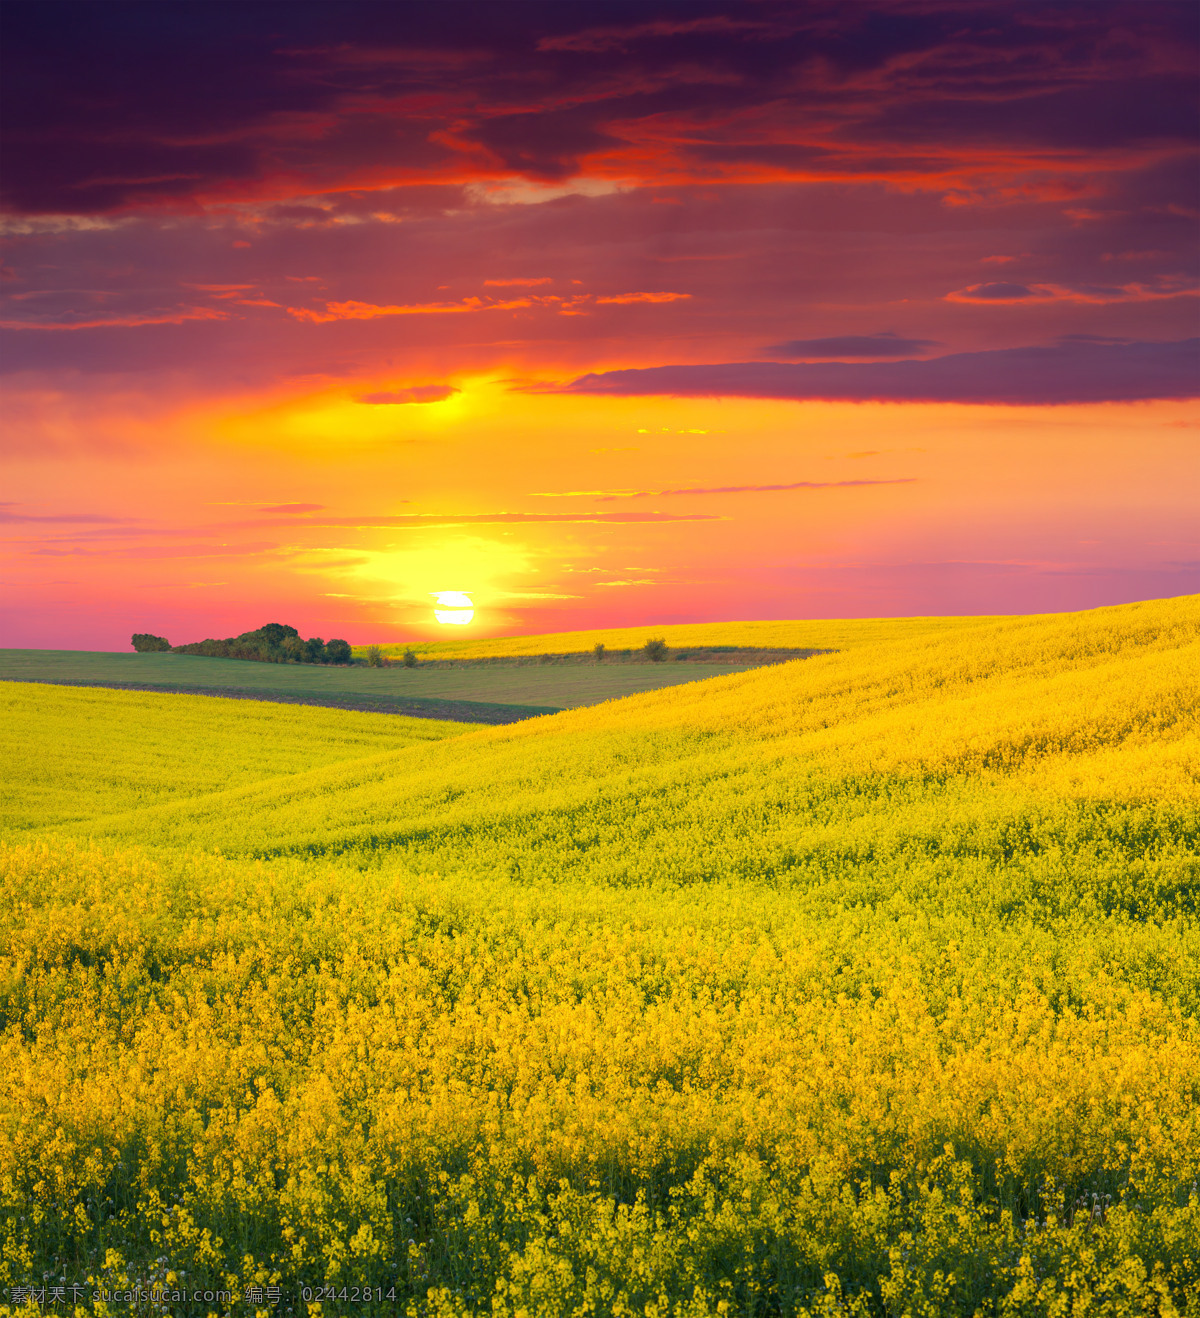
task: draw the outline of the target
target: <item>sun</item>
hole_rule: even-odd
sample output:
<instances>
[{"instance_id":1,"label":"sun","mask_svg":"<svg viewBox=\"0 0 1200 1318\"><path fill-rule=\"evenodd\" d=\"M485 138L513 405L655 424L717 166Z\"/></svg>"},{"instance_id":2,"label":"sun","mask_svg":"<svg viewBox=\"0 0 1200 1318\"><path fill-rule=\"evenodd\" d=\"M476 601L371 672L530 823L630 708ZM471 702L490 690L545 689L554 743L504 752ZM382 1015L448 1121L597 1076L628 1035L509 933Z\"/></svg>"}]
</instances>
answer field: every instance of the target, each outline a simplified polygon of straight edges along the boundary
<instances>
[{"instance_id":1,"label":"sun","mask_svg":"<svg viewBox=\"0 0 1200 1318\"><path fill-rule=\"evenodd\" d=\"M438 624L449 625L468 625L474 618L474 606L469 594L459 591L437 591L429 593L436 599L434 614Z\"/></svg>"}]
</instances>

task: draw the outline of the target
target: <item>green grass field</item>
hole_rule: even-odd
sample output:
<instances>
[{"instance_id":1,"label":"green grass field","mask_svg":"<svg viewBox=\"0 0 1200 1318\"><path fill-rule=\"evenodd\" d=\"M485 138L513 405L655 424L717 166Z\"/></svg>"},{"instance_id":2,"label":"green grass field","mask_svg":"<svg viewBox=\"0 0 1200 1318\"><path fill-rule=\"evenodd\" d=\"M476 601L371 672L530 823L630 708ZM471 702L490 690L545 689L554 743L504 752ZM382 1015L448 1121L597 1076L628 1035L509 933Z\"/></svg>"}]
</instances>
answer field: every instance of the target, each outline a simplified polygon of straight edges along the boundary
<instances>
[{"instance_id":1,"label":"green grass field","mask_svg":"<svg viewBox=\"0 0 1200 1318\"><path fill-rule=\"evenodd\" d=\"M393 1310L417 1318L586 1315L911 1318L1200 1317L1200 708L1200 599L1192 597L1075 614L878 630L842 652L692 683L495 728L324 709L19 683L4 686L4 833L0 853L0 1284L165 1289L171 1314L352 1313ZM251 1297L277 1285L279 1306ZM194 1301L193 1286L231 1298Z\"/></svg>"},{"instance_id":2,"label":"green grass field","mask_svg":"<svg viewBox=\"0 0 1200 1318\"><path fill-rule=\"evenodd\" d=\"M266 663L182 655L62 651L0 650L0 680L186 691L366 709L396 710L413 715L486 722L508 722L562 709L579 707L706 678L717 671L743 672L753 665L668 663L506 665L488 664L470 668L423 664L411 670L396 664L381 668Z\"/></svg>"}]
</instances>

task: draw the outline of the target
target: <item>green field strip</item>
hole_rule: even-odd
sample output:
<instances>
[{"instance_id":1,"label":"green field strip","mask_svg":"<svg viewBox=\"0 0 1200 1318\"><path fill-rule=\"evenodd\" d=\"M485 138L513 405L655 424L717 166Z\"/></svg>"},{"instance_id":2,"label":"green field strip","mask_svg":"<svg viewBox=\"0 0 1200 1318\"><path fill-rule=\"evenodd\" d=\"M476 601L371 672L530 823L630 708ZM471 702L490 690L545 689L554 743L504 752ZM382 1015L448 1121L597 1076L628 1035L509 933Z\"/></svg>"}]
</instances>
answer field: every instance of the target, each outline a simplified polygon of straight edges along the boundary
<instances>
[{"instance_id":1,"label":"green field strip","mask_svg":"<svg viewBox=\"0 0 1200 1318\"><path fill-rule=\"evenodd\" d=\"M755 664L704 663L546 664L482 665L474 668L419 664L416 668L277 664L183 655L62 651L0 650L0 680L27 681L227 694L267 700L292 699L351 708L379 709L383 704L417 716L491 722L509 721L505 707L522 707L527 717L566 708L574 708L755 668Z\"/></svg>"},{"instance_id":2,"label":"green field strip","mask_svg":"<svg viewBox=\"0 0 1200 1318\"><path fill-rule=\"evenodd\" d=\"M546 665L597 668L602 664L605 670L622 665L645 667L648 662L644 650L640 649L606 649L602 660L597 660L592 652L566 651L542 651L526 654L488 655L425 653L418 656L421 668L438 672L470 668L523 668ZM726 645L713 645L672 650L661 663L685 662L688 666L703 665L758 667L838 652L829 648L766 648ZM391 656L388 663L396 664L396 657Z\"/></svg>"}]
</instances>

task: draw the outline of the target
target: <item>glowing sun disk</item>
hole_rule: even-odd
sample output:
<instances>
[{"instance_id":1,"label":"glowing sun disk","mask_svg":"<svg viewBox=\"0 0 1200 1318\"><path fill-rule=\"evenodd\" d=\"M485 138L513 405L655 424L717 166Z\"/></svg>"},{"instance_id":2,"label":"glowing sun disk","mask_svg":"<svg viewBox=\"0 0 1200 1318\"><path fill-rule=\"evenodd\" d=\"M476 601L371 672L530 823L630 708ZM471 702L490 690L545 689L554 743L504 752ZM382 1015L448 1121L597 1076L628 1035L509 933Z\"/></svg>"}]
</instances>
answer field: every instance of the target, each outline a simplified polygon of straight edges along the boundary
<instances>
[{"instance_id":1,"label":"glowing sun disk","mask_svg":"<svg viewBox=\"0 0 1200 1318\"><path fill-rule=\"evenodd\" d=\"M430 592L436 597L435 618L440 625L467 625L473 620L474 614L473 602L467 593L459 591Z\"/></svg>"}]
</instances>

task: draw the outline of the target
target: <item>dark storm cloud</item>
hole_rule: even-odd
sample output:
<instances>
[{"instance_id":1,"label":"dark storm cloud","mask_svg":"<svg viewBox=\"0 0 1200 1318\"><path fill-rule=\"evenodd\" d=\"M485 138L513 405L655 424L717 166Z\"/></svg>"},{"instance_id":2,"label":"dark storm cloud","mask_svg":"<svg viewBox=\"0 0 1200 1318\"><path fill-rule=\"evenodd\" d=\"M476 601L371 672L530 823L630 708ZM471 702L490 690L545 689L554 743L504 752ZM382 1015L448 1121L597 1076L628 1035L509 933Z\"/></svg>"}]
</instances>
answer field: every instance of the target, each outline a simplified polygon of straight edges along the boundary
<instances>
[{"instance_id":1,"label":"dark storm cloud","mask_svg":"<svg viewBox=\"0 0 1200 1318\"><path fill-rule=\"evenodd\" d=\"M848 335L811 339L798 339L767 346L767 351L777 357L822 360L892 358L902 358L919 355L938 345L934 340L904 338L888 332L871 335Z\"/></svg>"},{"instance_id":2,"label":"dark storm cloud","mask_svg":"<svg viewBox=\"0 0 1200 1318\"><path fill-rule=\"evenodd\" d=\"M728 396L805 400L937 402L1013 405L1038 405L1200 397L1200 338L1169 342L1105 343L1076 338L1056 345L951 354L925 361L801 364L762 362L665 366L590 374L571 382L565 393L613 395Z\"/></svg>"},{"instance_id":3,"label":"dark storm cloud","mask_svg":"<svg viewBox=\"0 0 1200 1318\"><path fill-rule=\"evenodd\" d=\"M17 0L4 8L5 177L9 207L19 212L85 214L252 199L275 201L327 191L515 175L551 182L588 170L655 183L751 169L757 177L943 177L965 169L1020 172L1022 153L1060 178L1072 168L1069 152L1164 150L1194 137L1195 6L1162 0L1067 0L1051 7L943 0L869 0L850 6L830 0L762 0L751 7L728 0L592 0L569 6L522 0L406 5L347 0L284 4L268 0ZM1002 148L1003 158L967 160L983 146Z\"/></svg>"}]
</instances>

